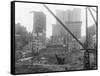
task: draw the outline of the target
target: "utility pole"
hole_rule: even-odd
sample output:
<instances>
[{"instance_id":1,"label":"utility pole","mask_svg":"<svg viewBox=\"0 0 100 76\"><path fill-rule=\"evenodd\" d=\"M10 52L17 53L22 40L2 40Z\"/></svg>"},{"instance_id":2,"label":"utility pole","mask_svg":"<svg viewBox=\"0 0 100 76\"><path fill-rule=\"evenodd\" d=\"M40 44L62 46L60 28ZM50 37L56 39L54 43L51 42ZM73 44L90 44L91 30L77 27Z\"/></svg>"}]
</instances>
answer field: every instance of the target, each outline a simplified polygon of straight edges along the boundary
<instances>
[{"instance_id":1,"label":"utility pole","mask_svg":"<svg viewBox=\"0 0 100 76\"><path fill-rule=\"evenodd\" d=\"M96 45L94 45L96 47L92 50L93 51L95 52L96 58L95 59L96 59L96 64L95 64L95 68L97 68L98 65L97 64L98 63L98 58L97 58L97 48L99 47L97 45L98 43L97 43L97 39L98 39L98 30L97 29L98 29L98 7L95 7L96 9L93 9L92 6L91 9L89 7L88 9L91 16L95 24L96 27ZM94 16L93 12L97 15ZM92 11L94 11L92 12ZM95 17L96 16L96 18ZM92 9L92 10L91 10Z\"/></svg>"},{"instance_id":2,"label":"utility pole","mask_svg":"<svg viewBox=\"0 0 100 76\"><path fill-rule=\"evenodd\" d=\"M84 59L84 69L90 69L90 64L89 57L88 44L88 19L87 6L86 9L86 40L85 44L86 42L85 46Z\"/></svg>"}]
</instances>

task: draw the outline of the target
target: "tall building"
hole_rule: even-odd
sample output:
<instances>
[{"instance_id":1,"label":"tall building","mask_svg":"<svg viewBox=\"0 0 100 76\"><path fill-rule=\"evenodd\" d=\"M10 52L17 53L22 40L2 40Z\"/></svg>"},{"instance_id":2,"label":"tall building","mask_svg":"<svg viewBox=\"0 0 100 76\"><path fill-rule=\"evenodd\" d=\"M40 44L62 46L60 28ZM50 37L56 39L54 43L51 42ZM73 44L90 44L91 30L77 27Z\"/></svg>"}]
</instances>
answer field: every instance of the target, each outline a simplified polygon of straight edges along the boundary
<instances>
[{"instance_id":1,"label":"tall building","mask_svg":"<svg viewBox=\"0 0 100 76\"><path fill-rule=\"evenodd\" d=\"M68 12L66 11L60 10L56 10L56 16L65 24L66 21L68 21ZM65 35L66 33L66 31L58 21L56 19L56 29L58 34L61 35Z\"/></svg>"},{"instance_id":2,"label":"tall building","mask_svg":"<svg viewBox=\"0 0 100 76\"><path fill-rule=\"evenodd\" d=\"M68 28L75 36L75 38L76 36L79 40L81 36L81 26L82 22L80 21L77 21L73 22L66 22L66 24ZM70 35L69 32L68 34ZM70 38L72 39L71 36Z\"/></svg>"},{"instance_id":3,"label":"tall building","mask_svg":"<svg viewBox=\"0 0 100 76\"><path fill-rule=\"evenodd\" d=\"M81 32L80 28L81 30L81 20L80 22L81 16L81 10L77 8L76 8L72 10L63 11L65 10L58 10L56 11L56 15L65 25L65 26L70 28L70 26L73 30L73 28L77 28L81 34L80 30ZM63 28L63 27L57 20L56 23L53 27L54 31L53 29L53 34L55 35L66 35L67 34L67 30L66 32L65 28ZM56 30L56 34L55 32L54 30ZM71 24L71 22L72 22L72 23ZM77 26L77 24L78 24L78 25ZM55 33L55 34L54 34L54 33Z\"/></svg>"},{"instance_id":4,"label":"tall building","mask_svg":"<svg viewBox=\"0 0 100 76\"><path fill-rule=\"evenodd\" d=\"M79 8L75 8L72 10L68 10L68 20L72 22L77 22L78 21L79 22L81 18L81 9Z\"/></svg>"},{"instance_id":5,"label":"tall building","mask_svg":"<svg viewBox=\"0 0 100 76\"><path fill-rule=\"evenodd\" d=\"M56 15L64 24L78 39L81 37L81 25L82 23L80 19L81 19L81 9L77 8L76 8L72 10L65 10L67 11L62 10L58 10L56 11ZM54 36L58 36L56 37L61 38L61 39L58 40L62 40L62 38L62 37L65 38L65 42L66 44L69 38L71 40L73 38L65 29L57 20L55 25L53 25L53 30L52 35Z\"/></svg>"},{"instance_id":6,"label":"tall building","mask_svg":"<svg viewBox=\"0 0 100 76\"><path fill-rule=\"evenodd\" d=\"M60 29L59 26L58 28L56 24L52 24L52 36L58 36L59 34L59 30L56 29Z\"/></svg>"},{"instance_id":7,"label":"tall building","mask_svg":"<svg viewBox=\"0 0 100 76\"><path fill-rule=\"evenodd\" d=\"M46 31L46 15L42 12L36 12L35 10L34 15L34 25L33 30L34 28L34 33L41 33Z\"/></svg>"},{"instance_id":8,"label":"tall building","mask_svg":"<svg viewBox=\"0 0 100 76\"><path fill-rule=\"evenodd\" d=\"M32 20L34 20L33 24L34 22L33 26L34 24L33 29L34 35L38 35L39 40L45 45L46 35L46 15L42 12L36 12L35 10L34 15L34 19Z\"/></svg>"}]
</instances>

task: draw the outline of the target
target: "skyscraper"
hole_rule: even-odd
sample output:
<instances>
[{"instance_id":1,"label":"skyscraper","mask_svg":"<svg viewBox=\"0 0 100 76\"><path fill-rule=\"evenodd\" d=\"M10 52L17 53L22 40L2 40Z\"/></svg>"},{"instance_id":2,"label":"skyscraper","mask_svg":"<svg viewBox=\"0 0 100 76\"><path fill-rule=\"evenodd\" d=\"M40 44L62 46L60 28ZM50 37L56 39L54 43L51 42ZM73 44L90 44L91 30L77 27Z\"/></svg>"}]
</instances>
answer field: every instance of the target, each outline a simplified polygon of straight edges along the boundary
<instances>
[{"instance_id":1,"label":"skyscraper","mask_svg":"<svg viewBox=\"0 0 100 76\"><path fill-rule=\"evenodd\" d=\"M71 22L79 22L81 18L81 9L79 8L74 8L73 10L69 10L67 11L68 13L68 20Z\"/></svg>"},{"instance_id":2,"label":"skyscraper","mask_svg":"<svg viewBox=\"0 0 100 76\"><path fill-rule=\"evenodd\" d=\"M33 30L34 28L34 33L42 33L46 31L46 15L42 12L36 12L35 10L34 15L34 25Z\"/></svg>"},{"instance_id":3,"label":"skyscraper","mask_svg":"<svg viewBox=\"0 0 100 76\"><path fill-rule=\"evenodd\" d=\"M35 10L34 15L34 19L32 20L34 20L33 24L34 22L33 26L34 24L33 28L33 32L36 36L37 34L37 36L39 40L40 41L41 41L43 45L45 45L46 35L46 15L42 12L36 12Z\"/></svg>"},{"instance_id":4,"label":"skyscraper","mask_svg":"<svg viewBox=\"0 0 100 76\"><path fill-rule=\"evenodd\" d=\"M56 10L56 16L65 24L66 21L68 21L68 12L61 10ZM61 24L57 21L56 22L56 28L58 29L56 29L60 36L61 35L65 35L66 33L66 31Z\"/></svg>"},{"instance_id":5,"label":"skyscraper","mask_svg":"<svg viewBox=\"0 0 100 76\"><path fill-rule=\"evenodd\" d=\"M66 27L68 27L71 30L75 32L78 31L77 33L79 33L80 32L80 34L79 35L81 35L81 21L80 21L80 18L81 18L81 10L77 8L74 9L72 10L66 10L65 12L64 10L58 10L56 11L56 15L65 24ZM55 25L53 26L53 33L56 33L54 35L67 35L67 32L64 27L57 20ZM77 30L75 30L77 28ZM75 29L73 30L73 29ZM56 30L56 32L55 31ZM78 37L79 37L79 36Z\"/></svg>"},{"instance_id":6,"label":"skyscraper","mask_svg":"<svg viewBox=\"0 0 100 76\"><path fill-rule=\"evenodd\" d=\"M79 39L80 39L81 35L81 26L82 22L80 21L77 21L73 22L66 22L66 24L68 28L74 35L76 37ZM72 39L71 35L70 38L71 39ZM71 34L69 33L68 33L69 35Z\"/></svg>"},{"instance_id":7,"label":"skyscraper","mask_svg":"<svg viewBox=\"0 0 100 76\"><path fill-rule=\"evenodd\" d=\"M62 10L58 10L56 11L56 15L63 23L78 39L81 37L81 25L82 23L80 19L81 19L81 10L78 8L76 8L72 10L65 10L67 11ZM70 41L73 37L70 35L69 31L68 33L66 29L65 31L65 29L57 20L56 23L53 28L53 34L54 36L58 35L56 36L61 36L62 39L62 37L66 39L64 40L67 41L69 40L65 40L68 39L69 36ZM56 33L55 31L56 29Z\"/></svg>"}]
</instances>

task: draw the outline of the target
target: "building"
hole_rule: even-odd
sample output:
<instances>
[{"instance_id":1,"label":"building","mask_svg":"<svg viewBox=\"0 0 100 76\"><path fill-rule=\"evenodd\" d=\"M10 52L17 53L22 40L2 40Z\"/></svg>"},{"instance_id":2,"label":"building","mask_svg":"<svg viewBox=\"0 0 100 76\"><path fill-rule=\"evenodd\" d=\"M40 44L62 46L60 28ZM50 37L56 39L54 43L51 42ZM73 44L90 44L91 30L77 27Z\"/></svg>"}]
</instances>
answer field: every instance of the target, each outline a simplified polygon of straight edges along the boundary
<instances>
[{"instance_id":1,"label":"building","mask_svg":"<svg viewBox=\"0 0 100 76\"><path fill-rule=\"evenodd\" d=\"M80 39L81 35L81 26L82 22L80 21L77 21L73 22L68 22L64 23L66 24L68 29L73 33L76 38ZM71 40L73 38L70 34L69 32L68 35L70 38Z\"/></svg>"},{"instance_id":2,"label":"building","mask_svg":"<svg viewBox=\"0 0 100 76\"><path fill-rule=\"evenodd\" d=\"M56 29L59 29L59 26L58 28L56 24L52 24L52 36L58 36L59 34L59 30Z\"/></svg>"},{"instance_id":3,"label":"building","mask_svg":"<svg viewBox=\"0 0 100 76\"><path fill-rule=\"evenodd\" d=\"M46 15L42 12L36 12L35 10L34 14L34 18L33 21L34 19L34 23L33 26L34 24L33 30L34 28L34 33L41 33L46 31Z\"/></svg>"},{"instance_id":4,"label":"building","mask_svg":"<svg viewBox=\"0 0 100 76\"><path fill-rule=\"evenodd\" d=\"M34 36L38 36L38 37L43 44L44 45L45 45L46 35L46 15L42 12L38 12L40 11L36 12L35 10L34 15L34 19L32 20L34 20L33 24L34 22L33 27Z\"/></svg>"},{"instance_id":5,"label":"building","mask_svg":"<svg viewBox=\"0 0 100 76\"><path fill-rule=\"evenodd\" d=\"M79 8L75 8L72 10L68 10L68 20L72 22L75 22L80 21L81 17L81 9Z\"/></svg>"},{"instance_id":6,"label":"building","mask_svg":"<svg viewBox=\"0 0 100 76\"><path fill-rule=\"evenodd\" d=\"M97 45L97 42L96 41L97 41L97 36L96 36L97 34L96 34L96 25L95 24L90 26L90 27L89 26L87 31L88 33L87 33L88 35L87 36L88 38L87 40L88 40L88 45L89 45L89 48L94 48L95 47L95 45ZM96 44L94 45L94 44Z\"/></svg>"},{"instance_id":7,"label":"building","mask_svg":"<svg viewBox=\"0 0 100 76\"><path fill-rule=\"evenodd\" d=\"M96 25L94 24L89 27L88 28L88 33L92 35L92 36L96 35Z\"/></svg>"},{"instance_id":8,"label":"building","mask_svg":"<svg viewBox=\"0 0 100 76\"><path fill-rule=\"evenodd\" d=\"M62 10L58 10L56 11L56 15L65 25L78 39L81 37L81 25L82 23L80 19L81 19L81 10L78 8L76 8L72 10L65 10L67 11ZM61 42L62 43L63 40L64 43L65 41L65 45L69 40L70 38L70 42L73 38L70 34L69 31L68 33L66 29L65 31L65 28L57 21L56 20L56 24L53 24L53 28L52 35L53 36L57 37L56 41L58 38L58 40L62 40L62 41L57 41L57 42Z\"/></svg>"},{"instance_id":9,"label":"building","mask_svg":"<svg viewBox=\"0 0 100 76\"><path fill-rule=\"evenodd\" d=\"M80 24L79 30L81 26L80 22L81 24L80 18L81 20L81 10L77 8L76 8L72 10L63 11L65 10L56 10L56 15L66 26L67 27L69 24L70 26L72 21L73 28L75 26L75 27L79 27L77 26L74 25ZM66 35L67 33L65 29L65 28L63 28L61 24L57 21L56 22L56 23L54 27L52 28L56 28L55 29L57 33L53 35L59 35L57 34L62 35ZM53 32L54 33L55 33L54 29ZM65 23L68 22L68 24ZM79 22L79 23L78 24L78 22ZM71 27L72 27L72 26L71 25Z\"/></svg>"},{"instance_id":10,"label":"building","mask_svg":"<svg viewBox=\"0 0 100 76\"><path fill-rule=\"evenodd\" d=\"M56 10L56 16L65 24L66 21L68 21L68 12L66 11L60 10ZM65 35L66 33L66 31L58 21L56 19L56 28L57 32L59 35L60 36L61 35Z\"/></svg>"},{"instance_id":11,"label":"building","mask_svg":"<svg viewBox=\"0 0 100 76\"><path fill-rule=\"evenodd\" d=\"M97 45L97 31L96 33L97 29L96 31L96 25L94 25L96 24L92 25L89 27L88 27L87 31L87 35L88 47L92 49L96 46L94 45ZM81 42L84 43L85 43L86 39L86 35L82 37L81 38ZM81 48L82 48L82 47L81 46Z\"/></svg>"}]
</instances>

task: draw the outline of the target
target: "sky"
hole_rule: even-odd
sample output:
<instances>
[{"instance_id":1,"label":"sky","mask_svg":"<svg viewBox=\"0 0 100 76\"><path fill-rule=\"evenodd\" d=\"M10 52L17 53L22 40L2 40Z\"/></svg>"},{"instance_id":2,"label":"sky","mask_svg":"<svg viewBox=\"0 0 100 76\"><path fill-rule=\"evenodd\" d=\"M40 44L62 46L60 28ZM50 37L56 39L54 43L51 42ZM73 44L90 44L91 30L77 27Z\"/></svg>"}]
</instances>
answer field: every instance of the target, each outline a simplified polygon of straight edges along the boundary
<instances>
[{"instance_id":1,"label":"sky","mask_svg":"<svg viewBox=\"0 0 100 76\"><path fill-rule=\"evenodd\" d=\"M21 3L17 2L19 3L15 3L15 23L18 24L16 23L21 23L22 26L26 27L28 32L32 32L33 26L34 22L33 24L34 16L32 12L35 11L41 11L45 13L46 15L47 20L46 21L46 36L49 38L52 34L52 24L55 24L56 22L55 18L50 14L52 13L49 13L47 9L41 4L29 3ZM55 10L58 10L56 9L61 10L73 10L73 8L80 8L81 10L81 18L82 24L81 27L82 25L81 30L81 36L84 36L85 34L86 19L84 18L86 18L85 7L79 6L72 6L58 5L50 5L46 4L52 11L53 12L55 13ZM88 25L89 27L94 24L94 22L88 10ZM96 15L94 11L93 13L96 18Z\"/></svg>"}]
</instances>

